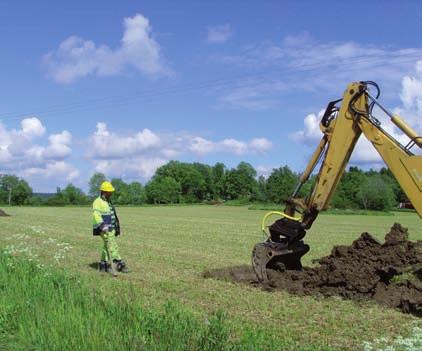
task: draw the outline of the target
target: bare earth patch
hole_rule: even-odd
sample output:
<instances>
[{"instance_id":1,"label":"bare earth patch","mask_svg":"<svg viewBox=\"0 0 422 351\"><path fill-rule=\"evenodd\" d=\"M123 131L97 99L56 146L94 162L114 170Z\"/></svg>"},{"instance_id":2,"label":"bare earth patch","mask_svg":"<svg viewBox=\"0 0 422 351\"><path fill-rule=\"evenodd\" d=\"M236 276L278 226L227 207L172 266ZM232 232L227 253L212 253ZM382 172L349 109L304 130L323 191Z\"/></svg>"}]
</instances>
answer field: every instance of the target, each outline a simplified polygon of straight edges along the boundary
<instances>
[{"instance_id":1,"label":"bare earth patch","mask_svg":"<svg viewBox=\"0 0 422 351\"><path fill-rule=\"evenodd\" d=\"M0 217L2 217L11 216L9 215L4 211L0 209Z\"/></svg>"},{"instance_id":2,"label":"bare earth patch","mask_svg":"<svg viewBox=\"0 0 422 351\"><path fill-rule=\"evenodd\" d=\"M371 299L381 304L421 317L422 313L422 241L413 242L408 240L408 234L407 229L396 223L385 237L385 242L381 243L368 233L364 233L349 246L336 246L332 249L331 254L316 261L319 265L312 268L306 267L301 271L281 271L269 270L270 287L263 287L268 290L285 290L292 294L301 295L336 296L354 300ZM226 280L261 287L251 267L245 265L212 270L202 273L204 277Z\"/></svg>"}]
</instances>

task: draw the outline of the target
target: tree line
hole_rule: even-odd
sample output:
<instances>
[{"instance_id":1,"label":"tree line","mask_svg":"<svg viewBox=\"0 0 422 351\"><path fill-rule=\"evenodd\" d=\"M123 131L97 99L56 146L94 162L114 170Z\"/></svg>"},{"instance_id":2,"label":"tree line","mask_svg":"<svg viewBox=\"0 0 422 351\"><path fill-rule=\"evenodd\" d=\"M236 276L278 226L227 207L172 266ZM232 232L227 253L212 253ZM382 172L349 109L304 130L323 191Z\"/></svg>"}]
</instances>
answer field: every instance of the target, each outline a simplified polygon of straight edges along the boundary
<instances>
[{"instance_id":1,"label":"tree line","mask_svg":"<svg viewBox=\"0 0 422 351\"><path fill-rule=\"evenodd\" d=\"M212 203L225 202L239 203L260 202L282 204L292 193L297 185L300 174L294 172L287 166L273 169L268 178L261 176L257 177L257 171L249 163L241 162L234 168L228 168L222 163L217 163L212 166L201 163L190 163L175 161L171 161L156 170L155 174L144 187L139 181L128 183L119 178L110 179L116 191L113 195L113 202L119 205ZM396 207L399 202L407 202L406 197L390 171L384 167L378 171L373 170L365 171L355 167L351 167L343 175L336 192L331 202L331 207L342 208L384 210ZM62 189L58 188L54 195L46 195L34 194L31 188L26 181L12 175L0 175L0 203L15 205L47 205L56 206L89 204L99 193L99 186L107 177L101 173L96 173L89 179L89 191L86 195L82 190L71 184ZM317 176L312 176L302 188L299 195L305 197L310 191Z\"/></svg>"}]
</instances>

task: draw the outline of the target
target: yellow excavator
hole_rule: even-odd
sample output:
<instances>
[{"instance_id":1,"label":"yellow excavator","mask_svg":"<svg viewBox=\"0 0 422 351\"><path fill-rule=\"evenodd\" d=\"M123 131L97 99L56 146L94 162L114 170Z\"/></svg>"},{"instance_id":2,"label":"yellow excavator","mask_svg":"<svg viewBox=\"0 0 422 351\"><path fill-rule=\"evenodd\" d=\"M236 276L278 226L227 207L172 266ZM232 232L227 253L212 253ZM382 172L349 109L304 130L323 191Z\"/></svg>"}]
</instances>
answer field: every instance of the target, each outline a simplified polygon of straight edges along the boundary
<instances>
[{"instance_id":1,"label":"yellow excavator","mask_svg":"<svg viewBox=\"0 0 422 351\"><path fill-rule=\"evenodd\" d=\"M309 245L305 244L303 239L319 213L327 208L358 140L362 133L371 142L395 177L420 217L422 217L422 155L414 155L411 150L415 146L422 148L422 139L404 120L388 111L378 100L380 93L377 83L370 81L350 83L344 93L343 98L329 103L319 125L323 135L306 169L301 176L298 184L292 195L286 202L284 212L273 211L266 214L262 222L262 229L267 237L266 241L256 244L252 253L252 265L259 281L264 284L268 283L267 269L280 270L302 270L301 257L309 251ZM392 123L410 138L408 144L404 146L383 129L380 122L372 113L375 106L389 116ZM320 168L316 180L309 194L304 198L298 198L299 192L318 164ZM275 215L282 217L268 226L266 225L267 219Z\"/></svg>"}]
</instances>

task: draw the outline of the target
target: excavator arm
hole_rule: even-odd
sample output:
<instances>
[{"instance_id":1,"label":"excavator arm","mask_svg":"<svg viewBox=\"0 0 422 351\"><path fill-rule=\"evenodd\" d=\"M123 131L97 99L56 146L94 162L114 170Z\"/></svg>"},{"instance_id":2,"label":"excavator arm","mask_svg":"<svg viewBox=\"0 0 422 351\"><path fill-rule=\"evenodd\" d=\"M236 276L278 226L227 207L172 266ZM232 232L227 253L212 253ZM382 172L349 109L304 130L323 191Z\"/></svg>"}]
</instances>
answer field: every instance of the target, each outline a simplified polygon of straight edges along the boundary
<instances>
[{"instance_id":1,"label":"excavator arm","mask_svg":"<svg viewBox=\"0 0 422 351\"><path fill-rule=\"evenodd\" d=\"M398 116L392 114L378 102L379 90L378 86L372 82L355 82L348 86L341 100L334 101L329 103L321 121L320 126L323 136L291 197L287 200L284 212L273 212L269 214L279 214L282 218L276 221L268 227L269 233L268 238L265 242L255 245L252 256L252 265L259 280L264 283L268 283L267 269L283 270L288 269L300 270L302 266L300 261L301 257L309 251L309 246L302 240L320 212L327 208L348 163L359 137L363 134L373 145L393 174L418 213L422 218L422 156L416 156L411 151L411 147L415 146L422 147L422 139ZM410 140L408 145L404 146L381 128L381 124L371 113L375 105L388 115L392 121ZM319 171L314 185L306 198L298 197L299 191L319 164ZM370 94L369 87L375 87L377 91L377 98ZM335 106L341 101L340 107Z\"/></svg>"}]
</instances>

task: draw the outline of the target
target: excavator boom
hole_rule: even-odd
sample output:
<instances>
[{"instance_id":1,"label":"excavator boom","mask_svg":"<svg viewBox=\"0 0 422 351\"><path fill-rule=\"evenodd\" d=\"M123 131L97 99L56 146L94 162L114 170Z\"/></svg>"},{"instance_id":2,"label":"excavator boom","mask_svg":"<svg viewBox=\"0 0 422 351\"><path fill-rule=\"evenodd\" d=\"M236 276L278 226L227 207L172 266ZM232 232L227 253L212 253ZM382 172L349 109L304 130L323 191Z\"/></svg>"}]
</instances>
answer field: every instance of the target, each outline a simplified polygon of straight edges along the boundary
<instances>
[{"instance_id":1,"label":"excavator boom","mask_svg":"<svg viewBox=\"0 0 422 351\"><path fill-rule=\"evenodd\" d=\"M277 213L282 217L268 227L269 234L267 241L255 245L252 255L252 265L259 280L263 283L268 283L267 269L283 270L288 269L301 270L301 257L309 251L309 246L302 240L316 218L319 212L327 209L348 163L357 142L361 135L371 142L393 174L418 213L422 218L422 155L415 155L410 151L413 146L422 147L422 138L398 116L392 114L378 102L379 89L375 82L356 82L350 84L344 93L343 98L329 103L321 121L320 126L323 136L291 197L287 200L284 212ZM404 146L381 128L381 123L371 114L375 105L388 115L392 121L410 140L408 145ZM315 183L309 194L304 198L297 197L302 186L309 178L318 164L320 166ZM378 95L374 98L369 91L369 87L375 87ZM336 106L341 100L341 106Z\"/></svg>"}]
</instances>

